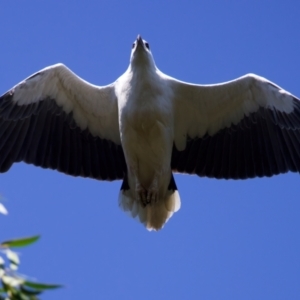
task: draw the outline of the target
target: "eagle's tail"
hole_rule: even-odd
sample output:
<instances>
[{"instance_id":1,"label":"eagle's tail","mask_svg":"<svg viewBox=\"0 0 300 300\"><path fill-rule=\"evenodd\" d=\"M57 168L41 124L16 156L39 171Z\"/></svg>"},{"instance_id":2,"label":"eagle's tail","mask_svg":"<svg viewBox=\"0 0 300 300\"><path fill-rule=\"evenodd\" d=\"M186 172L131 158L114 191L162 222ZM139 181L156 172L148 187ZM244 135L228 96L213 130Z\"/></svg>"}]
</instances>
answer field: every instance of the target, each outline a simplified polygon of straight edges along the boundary
<instances>
[{"instance_id":1,"label":"eagle's tail","mask_svg":"<svg viewBox=\"0 0 300 300\"><path fill-rule=\"evenodd\" d=\"M172 174L168 190L164 198L165 199L160 199L155 203L149 204L144 207L131 196L130 190L128 184L124 182L121 188L119 196L119 205L123 211L127 212L130 216L138 220L145 225L145 226L149 231L153 230L157 230L161 229L174 213L178 211L181 205L180 197Z\"/></svg>"}]
</instances>

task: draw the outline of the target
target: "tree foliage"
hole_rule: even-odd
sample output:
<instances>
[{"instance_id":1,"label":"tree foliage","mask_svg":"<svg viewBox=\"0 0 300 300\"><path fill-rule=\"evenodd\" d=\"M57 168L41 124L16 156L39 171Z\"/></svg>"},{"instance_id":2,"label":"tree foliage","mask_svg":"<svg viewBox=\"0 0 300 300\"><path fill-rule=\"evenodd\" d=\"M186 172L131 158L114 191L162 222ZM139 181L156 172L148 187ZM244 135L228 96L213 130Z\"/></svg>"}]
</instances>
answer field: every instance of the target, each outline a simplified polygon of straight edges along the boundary
<instances>
[{"instance_id":1,"label":"tree foliage","mask_svg":"<svg viewBox=\"0 0 300 300\"><path fill-rule=\"evenodd\" d=\"M53 284L48 284L37 282L28 281L25 275L21 275L18 271L20 263L20 259L18 253L11 249L24 247L28 246L39 240L39 236L32 236L28 237L15 239L5 241L0 244L0 300L40 300L39 296L45 291L51 289L55 289L61 287L61 285ZM7 214L7 211L4 206L0 202L0 213Z\"/></svg>"}]
</instances>

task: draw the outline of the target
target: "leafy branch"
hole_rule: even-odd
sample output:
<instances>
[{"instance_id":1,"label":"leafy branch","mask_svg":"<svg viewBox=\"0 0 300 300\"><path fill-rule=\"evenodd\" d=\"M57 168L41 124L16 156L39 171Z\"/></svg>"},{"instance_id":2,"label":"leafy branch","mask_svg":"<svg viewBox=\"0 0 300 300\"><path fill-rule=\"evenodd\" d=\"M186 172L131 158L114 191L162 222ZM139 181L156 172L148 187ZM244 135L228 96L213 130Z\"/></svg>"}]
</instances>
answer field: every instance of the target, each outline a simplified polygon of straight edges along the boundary
<instances>
[{"instance_id":1,"label":"leafy branch","mask_svg":"<svg viewBox=\"0 0 300 300\"><path fill-rule=\"evenodd\" d=\"M61 287L61 285L51 284L44 284L44 283L28 281L25 276L20 274L17 272L20 264L20 259L18 253L11 249L24 247L32 244L39 240L39 236L32 236L28 237L22 238L5 241L0 244L0 300L39 300L38 296L43 292L47 290L59 288ZM5 207L0 202L0 213L4 213L7 214Z\"/></svg>"}]
</instances>

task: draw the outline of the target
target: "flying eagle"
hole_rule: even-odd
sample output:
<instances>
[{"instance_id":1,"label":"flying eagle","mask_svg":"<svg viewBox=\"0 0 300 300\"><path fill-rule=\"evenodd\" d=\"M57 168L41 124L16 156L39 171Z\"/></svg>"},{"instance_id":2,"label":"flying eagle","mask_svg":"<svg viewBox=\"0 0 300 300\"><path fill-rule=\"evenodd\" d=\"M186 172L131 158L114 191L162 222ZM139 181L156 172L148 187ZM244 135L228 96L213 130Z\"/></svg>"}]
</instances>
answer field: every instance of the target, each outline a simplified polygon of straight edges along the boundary
<instances>
[{"instance_id":1,"label":"flying eagle","mask_svg":"<svg viewBox=\"0 0 300 300\"><path fill-rule=\"evenodd\" d=\"M129 68L114 83L104 86L93 85L83 80L62 64L50 66L34 74L15 86L0 98L0 172L7 172L13 163L23 161L40 167L54 169L67 174L103 180L123 180L119 197L119 206L151 230L161 229L167 221L180 207L180 199L172 172L191 174L221 179L242 179L274 175L280 173L300 171L300 100L288 92L266 79L253 74L249 74L228 82L211 85L200 85L183 82L162 73L156 66L148 43L138 36L132 46Z\"/></svg>"}]
</instances>

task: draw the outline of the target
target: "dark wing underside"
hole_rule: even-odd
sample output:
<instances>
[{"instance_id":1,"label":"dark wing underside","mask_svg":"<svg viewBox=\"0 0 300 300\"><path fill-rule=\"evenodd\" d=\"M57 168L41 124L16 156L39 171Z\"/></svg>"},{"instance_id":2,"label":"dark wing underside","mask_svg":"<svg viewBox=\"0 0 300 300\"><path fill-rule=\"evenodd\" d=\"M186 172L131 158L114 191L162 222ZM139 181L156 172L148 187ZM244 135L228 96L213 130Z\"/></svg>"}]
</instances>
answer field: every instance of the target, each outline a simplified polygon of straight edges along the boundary
<instances>
[{"instance_id":1,"label":"dark wing underside","mask_svg":"<svg viewBox=\"0 0 300 300\"><path fill-rule=\"evenodd\" d=\"M174 172L193 174L221 179L243 179L256 177L269 176L290 171L295 172L300 172L300 101L294 98L294 111L289 114L265 108L261 108L256 112L244 117L237 125L232 125L228 128L221 129L215 135L211 136L207 135L202 138L191 139L188 137L185 151L178 151L174 145L173 149L171 165Z\"/></svg>"},{"instance_id":2,"label":"dark wing underside","mask_svg":"<svg viewBox=\"0 0 300 300\"><path fill-rule=\"evenodd\" d=\"M12 94L8 93L0 98L0 172L6 172L14 162L24 161L24 162L45 168L55 169L59 171L70 175L77 176L88 177L101 180L109 180L122 179L126 171L126 165L123 152L122 147L108 140L92 136L88 129L82 130L76 125L71 113L68 114L51 99L47 99L33 104L18 106L12 102Z\"/></svg>"}]
</instances>

